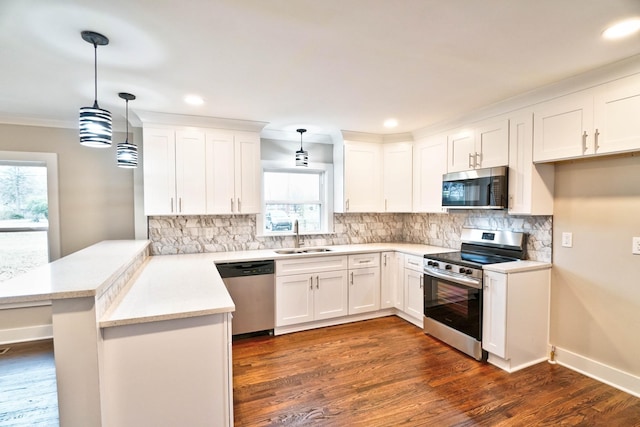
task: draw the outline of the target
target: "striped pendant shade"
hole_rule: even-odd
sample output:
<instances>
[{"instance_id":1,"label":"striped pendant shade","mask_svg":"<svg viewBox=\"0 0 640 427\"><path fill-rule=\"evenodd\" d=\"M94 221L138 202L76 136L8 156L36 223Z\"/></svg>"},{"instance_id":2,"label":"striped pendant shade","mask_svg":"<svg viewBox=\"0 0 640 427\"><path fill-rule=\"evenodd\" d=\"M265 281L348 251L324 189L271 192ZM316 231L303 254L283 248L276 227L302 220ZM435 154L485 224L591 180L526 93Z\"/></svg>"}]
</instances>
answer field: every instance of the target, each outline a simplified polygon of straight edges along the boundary
<instances>
[{"instance_id":1,"label":"striped pendant shade","mask_svg":"<svg viewBox=\"0 0 640 427\"><path fill-rule=\"evenodd\" d=\"M137 146L126 141L117 145L117 166L124 168L136 168L138 164L138 155Z\"/></svg>"},{"instance_id":2,"label":"striped pendant shade","mask_svg":"<svg viewBox=\"0 0 640 427\"><path fill-rule=\"evenodd\" d=\"M89 147L107 147L111 146L112 132L112 121L110 112L99 107L95 102L93 107L84 107L80 108L79 121L79 126L80 144Z\"/></svg>"}]
</instances>

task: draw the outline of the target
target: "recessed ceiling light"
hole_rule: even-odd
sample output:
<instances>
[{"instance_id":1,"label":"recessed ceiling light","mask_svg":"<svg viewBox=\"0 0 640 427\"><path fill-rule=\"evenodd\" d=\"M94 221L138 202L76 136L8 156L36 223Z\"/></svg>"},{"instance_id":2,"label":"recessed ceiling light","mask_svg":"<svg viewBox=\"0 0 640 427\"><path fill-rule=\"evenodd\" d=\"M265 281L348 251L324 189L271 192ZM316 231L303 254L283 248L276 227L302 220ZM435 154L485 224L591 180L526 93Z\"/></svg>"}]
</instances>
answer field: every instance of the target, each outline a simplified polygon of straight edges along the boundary
<instances>
[{"instance_id":1,"label":"recessed ceiling light","mask_svg":"<svg viewBox=\"0 0 640 427\"><path fill-rule=\"evenodd\" d=\"M383 124L385 128L393 128L397 126L398 126L398 121L395 119L391 118L386 120L385 120Z\"/></svg>"},{"instance_id":2,"label":"recessed ceiling light","mask_svg":"<svg viewBox=\"0 0 640 427\"><path fill-rule=\"evenodd\" d=\"M204 104L204 100L201 96L195 95L186 95L184 99L185 103L192 105L200 105Z\"/></svg>"},{"instance_id":3,"label":"recessed ceiling light","mask_svg":"<svg viewBox=\"0 0 640 427\"><path fill-rule=\"evenodd\" d=\"M614 24L607 28L602 34L604 38L609 39L619 39L631 35L640 30L640 18L631 18Z\"/></svg>"}]
</instances>

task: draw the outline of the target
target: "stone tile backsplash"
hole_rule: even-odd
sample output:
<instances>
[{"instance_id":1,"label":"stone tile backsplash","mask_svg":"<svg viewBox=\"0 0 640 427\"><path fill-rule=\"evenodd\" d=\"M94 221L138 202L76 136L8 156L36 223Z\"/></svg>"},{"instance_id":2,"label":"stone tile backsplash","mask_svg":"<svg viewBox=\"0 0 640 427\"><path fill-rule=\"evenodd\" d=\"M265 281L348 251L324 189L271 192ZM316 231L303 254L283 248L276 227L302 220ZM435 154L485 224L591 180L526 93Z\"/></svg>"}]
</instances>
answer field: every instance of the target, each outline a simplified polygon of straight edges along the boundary
<instances>
[{"instance_id":1,"label":"stone tile backsplash","mask_svg":"<svg viewBox=\"0 0 640 427\"><path fill-rule=\"evenodd\" d=\"M300 236L306 246L342 245L347 244L401 242L427 244L457 249L461 247L460 234L463 227L497 230L507 229L528 233L527 258L539 261L551 262L552 234L552 216L512 216L503 211L460 210L444 214L348 213L334 215L334 233ZM218 215L204 216L149 217L149 238L152 242L151 251L152 255L163 254L194 253L264 249L290 247L294 245L294 236L256 236L256 215Z\"/></svg>"}]
</instances>

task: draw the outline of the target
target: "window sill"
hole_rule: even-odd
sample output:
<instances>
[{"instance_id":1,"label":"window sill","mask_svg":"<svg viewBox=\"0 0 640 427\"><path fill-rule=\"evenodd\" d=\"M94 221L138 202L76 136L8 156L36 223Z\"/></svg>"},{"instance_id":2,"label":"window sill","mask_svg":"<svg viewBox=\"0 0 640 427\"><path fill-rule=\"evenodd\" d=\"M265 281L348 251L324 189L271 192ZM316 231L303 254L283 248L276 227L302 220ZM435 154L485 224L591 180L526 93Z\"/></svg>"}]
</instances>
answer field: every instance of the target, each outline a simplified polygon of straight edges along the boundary
<instances>
[{"instance_id":1,"label":"window sill","mask_svg":"<svg viewBox=\"0 0 640 427\"><path fill-rule=\"evenodd\" d=\"M288 232L286 233L260 233L255 235L260 238L267 237L296 237L296 233ZM301 238L307 236L331 235L337 235L336 231L328 231L324 232L320 231L321 232L303 233L298 234Z\"/></svg>"}]
</instances>

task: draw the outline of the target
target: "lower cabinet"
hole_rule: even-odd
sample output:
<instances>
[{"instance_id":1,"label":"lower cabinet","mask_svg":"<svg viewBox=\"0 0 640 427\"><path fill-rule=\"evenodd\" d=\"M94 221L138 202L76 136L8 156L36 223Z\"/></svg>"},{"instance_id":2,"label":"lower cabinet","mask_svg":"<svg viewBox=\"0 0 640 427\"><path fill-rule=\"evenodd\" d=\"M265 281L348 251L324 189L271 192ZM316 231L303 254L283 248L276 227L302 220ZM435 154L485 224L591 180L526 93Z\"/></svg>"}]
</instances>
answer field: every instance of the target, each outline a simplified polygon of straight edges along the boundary
<instances>
[{"instance_id":1,"label":"lower cabinet","mask_svg":"<svg viewBox=\"0 0 640 427\"><path fill-rule=\"evenodd\" d=\"M370 254L349 255L349 293L348 297L349 301L349 307L348 314L357 314L380 310L380 253L368 253Z\"/></svg>"},{"instance_id":2,"label":"lower cabinet","mask_svg":"<svg viewBox=\"0 0 640 427\"><path fill-rule=\"evenodd\" d=\"M482 346L489 354L487 361L509 372L513 372L547 359L550 268L510 273L484 270Z\"/></svg>"},{"instance_id":3,"label":"lower cabinet","mask_svg":"<svg viewBox=\"0 0 640 427\"><path fill-rule=\"evenodd\" d=\"M422 328L424 307L424 298L423 289L424 285L423 272L423 258L410 255L405 255L404 274L404 306L403 311L409 316L417 322L413 322Z\"/></svg>"},{"instance_id":4,"label":"lower cabinet","mask_svg":"<svg viewBox=\"0 0 640 427\"><path fill-rule=\"evenodd\" d=\"M347 256L325 256L309 258L295 258L276 261L276 327L285 326L348 315L348 307Z\"/></svg>"}]
</instances>

